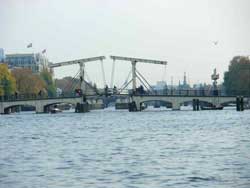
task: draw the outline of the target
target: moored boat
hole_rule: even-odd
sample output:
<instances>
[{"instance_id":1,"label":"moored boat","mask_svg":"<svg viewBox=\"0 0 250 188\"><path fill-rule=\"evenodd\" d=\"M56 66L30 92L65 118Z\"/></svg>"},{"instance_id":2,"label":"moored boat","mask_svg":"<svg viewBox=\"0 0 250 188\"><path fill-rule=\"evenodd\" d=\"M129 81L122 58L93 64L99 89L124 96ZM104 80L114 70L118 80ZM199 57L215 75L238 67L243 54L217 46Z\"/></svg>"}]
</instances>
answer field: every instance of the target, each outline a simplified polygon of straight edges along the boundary
<instances>
[{"instance_id":1,"label":"moored boat","mask_svg":"<svg viewBox=\"0 0 250 188\"><path fill-rule=\"evenodd\" d=\"M50 110L50 113L54 114L55 113L59 113L63 111L58 108L54 108Z\"/></svg>"},{"instance_id":2,"label":"moored boat","mask_svg":"<svg viewBox=\"0 0 250 188\"><path fill-rule=\"evenodd\" d=\"M207 106L201 106L201 110L223 110L224 107L222 106L209 106L211 107Z\"/></svg>"}]
</instances>

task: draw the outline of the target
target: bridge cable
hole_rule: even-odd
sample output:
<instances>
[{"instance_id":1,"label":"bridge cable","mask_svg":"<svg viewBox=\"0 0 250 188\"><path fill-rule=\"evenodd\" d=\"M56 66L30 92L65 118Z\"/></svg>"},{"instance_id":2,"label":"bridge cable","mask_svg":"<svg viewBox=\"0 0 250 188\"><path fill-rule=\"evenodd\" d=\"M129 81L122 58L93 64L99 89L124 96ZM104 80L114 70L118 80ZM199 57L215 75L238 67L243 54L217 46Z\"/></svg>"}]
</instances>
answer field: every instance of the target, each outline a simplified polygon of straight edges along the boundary
<instances>
[{"instance_id":1,"label":"bridge cable","mask_svg":"<svg viewBox=\"0 0 250 188\"><path fill-rule=\"evenodd\" d=\"M119 89L120 90L119 94L120 93L132 82L132 79L128 82L127 83L123 88Z\"/></svg>"},{"instance_id":2,"label":"bridge cable","mask_svg":"<svg viewBox=\"0 0 250 188\"><path fill-rule=\"evenodd\" d=\"M140 72L136 70L136 74L137 72L139 76L146 82L153 92L154 92L154 89L153 88L147 81Z\"/></svg>"},{"instance_id":3,"label":"bridge cable","mask_svg":"<svg viewBox=\"0 0 250 188\"><path fill-rule=\"evenodd\" d=\"M130 69L130 71L125 81L120 88L121 88L127 84L130 76L131 76L132 71Z\"/></svg>"},{"instance_id":4,"label":"bridge cable","mask_svg":"<svg viewBox=\"0 0 250 188\"><path fill-rule=\"evenodd\" d=\"M99 95L98 89L94 87L88 82L85 80L83 80L85 84L87 84L95 93Z\"/></svg>"},{"instance_id":5,"label":"bridge cable","mask_svg":"<svg viewBox=\"0 0 250 188\"><path fill-rule=\"evenodd\" d=\"M83 79L85 80L83 80L85 84L88 84L86 85L90 87L88 88L90 88L97 94L99 94L98 89L94 87L93 86L90 82L91 82L91 80L86 70L85 73L87 80ZM93 85L95 83L94 81Z\"/></svg>"},{"instance_id":6,"label":"bridge cable","mask_svg":"<svg viewBox=\"0 0 250 188\"><path fill-rule=\"evenodd\" d=\"M80 88L80 79L77 78L76 77L71 85L70 89L71 91L77 88L77 86L78 84Z\"/></svg>"},{"instance_id":7,"label":"bridge cable","mask_svg":"<svg viewBox=\"0 0 250 188\"><path fill-rule=\"evenodd\" d=\"M75 80L75 78L79 75L80 71L80 69L73 78L72 76L72 78L68 83L62 90L65 91L69 89L72 90L72 85L74 84Z\"/></svg>"},{"instance_id":8,"label":"bridge cable","mask_svg":"<svg viewBox=\"0 0 250 188\"><path fill-rule=\"evenodd\" d=\"M72 88L72 85L79 81L78 76L79 78L80 72L80 71L72 78L71 83L71 85L70 85Z\"/></svg>"},{"instance_id":9,"label":"bridge cable","mask_svg":"<svg viewBox=\"0 0 250 188\"><path fill-rule=\"evenodd\" d=\"M149 92L153 93L146 85L141 79L138 75L137 77L139 80L144 86L147 90Z\"/></svg>"}]
</instances>

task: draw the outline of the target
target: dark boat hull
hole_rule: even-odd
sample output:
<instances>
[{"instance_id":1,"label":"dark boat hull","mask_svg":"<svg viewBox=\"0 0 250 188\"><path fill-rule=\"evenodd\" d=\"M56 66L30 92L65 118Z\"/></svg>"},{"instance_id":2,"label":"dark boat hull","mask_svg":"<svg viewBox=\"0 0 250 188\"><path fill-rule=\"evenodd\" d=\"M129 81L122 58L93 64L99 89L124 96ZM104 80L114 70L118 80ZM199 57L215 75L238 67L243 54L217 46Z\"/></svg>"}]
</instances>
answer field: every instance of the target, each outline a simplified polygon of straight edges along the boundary
<instances>
[{"instance_id":1,"label":"dark boat hull","mask_svg":"<svg viewBox=\"0 0 250 188\"><path fill-rule=\"evenodd\" d=\"M201 110L223 110L223 106L219 106L221 107L201 107Z\"/></svg>"}]
</instances>

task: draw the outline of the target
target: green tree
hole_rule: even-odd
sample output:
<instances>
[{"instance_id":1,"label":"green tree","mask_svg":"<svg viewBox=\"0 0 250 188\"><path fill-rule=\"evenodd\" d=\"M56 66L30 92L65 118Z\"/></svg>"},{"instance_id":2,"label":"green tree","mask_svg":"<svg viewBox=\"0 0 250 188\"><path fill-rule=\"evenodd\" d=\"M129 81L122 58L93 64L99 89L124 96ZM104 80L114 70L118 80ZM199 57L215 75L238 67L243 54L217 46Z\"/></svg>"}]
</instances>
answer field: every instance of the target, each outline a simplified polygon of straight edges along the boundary
<instances>
[{"instance_id":1,"label":"green tree","mask_svg":"<svg viewBox=\"0 0 250 188\"><path fill-rule=\"evenodd\" d=\"M248 57L240 56L236 56L231 60L228 71L224 73L224 81L223 85L225 88L227 94L236 95L250 95L250 61Z\"/></svg>"},{"instance_id":2,"label":"green tree","mask_svg":"<svg viewBox=\"0 0 250 188\"><path fill-rule=\"evenodd\" d=\"M52 75L47 69L44 69L40 74L41 79L45 82L45 88L47 92L49 97L53 97L56 96L56 89L55 84L53 80Z\"/></svg>"},{"instance_id":3,"label":"green tree","mask_svg":"<svg viewBox=\"0 0 250 188\"><path fill-rule=\"evenodd\" d=\"M9 95L14 94L14 93L16 90L15 78L12 76L8 69L7 65L5 64L0 64L0 96L5 95Z\"/></svg>"}]
</instances>

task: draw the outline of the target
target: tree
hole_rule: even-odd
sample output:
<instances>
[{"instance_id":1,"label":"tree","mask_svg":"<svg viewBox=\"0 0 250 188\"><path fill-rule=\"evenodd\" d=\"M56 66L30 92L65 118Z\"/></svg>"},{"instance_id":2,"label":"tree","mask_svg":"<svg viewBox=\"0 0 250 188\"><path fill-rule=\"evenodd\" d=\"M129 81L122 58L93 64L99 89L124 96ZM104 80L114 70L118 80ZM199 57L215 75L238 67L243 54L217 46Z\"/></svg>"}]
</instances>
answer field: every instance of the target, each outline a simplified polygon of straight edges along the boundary
<instances>
[{"instance_id":1,"label":"tree","mask_svg":"<svg viewBox=\"0 0 250 188\"><path fill-rule=\"evenodd\" d=\"M40 73L40 77L45 83L45 88L47 92L49 97L53 97L56 96L56 89L55 84L53 80L52 75L47 69L45 69Z\"/></svg>"},{"instance_id":2,"label":"tree","mask_svg":"<svg viewBox=\"0 0 250 188\"><path fill-rule=\"evenodd\" d=\"M45 88L45 82L37 75L33 74L31 70L29 69L23 69L20 68L12 70L12 74L15 78L16 79L17 91L19 94L23 94L32 93L37 94Z\"/></svg>"},{"instance_id":3,"label":"tree","mask_svg":"<svg viewBox=\"0 0 250 188\"><path fill-rule=\"evenodd\" d=\"M5 64L0 64L0 96L7 95L9 95L14 94L14 93L16 90L15 78L12 76L8 69L8 66Z\"/></svg>"},{"instance_id":4,"label":"tree","mask_svg":"<svg viewBox=\"0 0 250 188\"><path fill-rule=\"evenodd\" d=\"M223 85L225 88L227 94L234 95L250 95L250 60L248 57L240 56L236 56L231 60L228 71L224 73L224 81Z\"/></svg>"}]
</instances>

